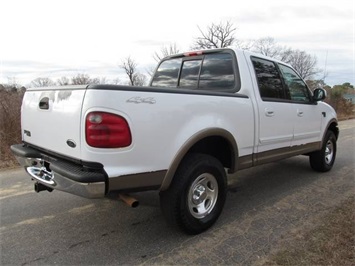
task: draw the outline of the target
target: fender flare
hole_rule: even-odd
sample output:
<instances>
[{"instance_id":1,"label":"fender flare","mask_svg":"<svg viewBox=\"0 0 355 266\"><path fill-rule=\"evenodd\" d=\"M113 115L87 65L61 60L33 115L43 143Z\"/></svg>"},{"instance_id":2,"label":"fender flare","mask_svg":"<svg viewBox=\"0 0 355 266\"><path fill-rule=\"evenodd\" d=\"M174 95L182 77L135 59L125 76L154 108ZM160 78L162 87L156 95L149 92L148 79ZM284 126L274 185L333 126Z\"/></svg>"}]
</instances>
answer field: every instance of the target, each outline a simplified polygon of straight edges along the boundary
<instances>
[{"instance_id":1,"label":"fender flare","mask_svg":"<svg viewBox=\"0 0 355 266\"><path fill-rule=\"evenodd\" d=\"M321 141L323 146L323 144L324 138L327 132L330 128L332 124L335 124L336 132L334 132L334 133L336 137L336 139L338 139L339 133L338 123L337 119L334 118L330 120L325 128L325 129L322 136L322 140Z\"/></svg>"},{"instance_id":2,"label":"fender flare","mask_svg":"<svg viewBox=\"0 0 355 266\"><path fill-rule=\"evenodd\" d=\"M235 139L231 133L226 130L219 128L208 128L210 129L205 129L196 133L187 140L178 151L169 167L167 172L164 178L161 186L159 191L164 191L168 189L174 177L176 171L181 162L185 156L194 145L198 142L208 137L221 137L227 140L229 144L231 151L231 156L232 156L230 172L235 172L237 167L238 155L238 147Z\"/></svg>"}]
</instances>

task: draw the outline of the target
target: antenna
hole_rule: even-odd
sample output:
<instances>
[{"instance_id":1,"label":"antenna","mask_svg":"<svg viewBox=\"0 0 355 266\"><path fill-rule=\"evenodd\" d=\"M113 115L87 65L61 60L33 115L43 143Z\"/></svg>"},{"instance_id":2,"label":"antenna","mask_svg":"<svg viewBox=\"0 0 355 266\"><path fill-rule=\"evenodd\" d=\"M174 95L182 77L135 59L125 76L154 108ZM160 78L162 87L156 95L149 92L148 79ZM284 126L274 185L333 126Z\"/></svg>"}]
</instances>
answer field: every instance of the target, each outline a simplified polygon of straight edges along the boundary
<instances>
[{"instance_id":1,"label":"antenna","mask_svg":"<svg viewBox=\"0 0 355 266\"><path fill-rule=\"evenodd\" d=\"M326 52L325 64L324 69L323 80L324 85L325 83L325 79L327 74L326 69L327 71L327 64L328 50Z\"/></svg>"}]
</instances>

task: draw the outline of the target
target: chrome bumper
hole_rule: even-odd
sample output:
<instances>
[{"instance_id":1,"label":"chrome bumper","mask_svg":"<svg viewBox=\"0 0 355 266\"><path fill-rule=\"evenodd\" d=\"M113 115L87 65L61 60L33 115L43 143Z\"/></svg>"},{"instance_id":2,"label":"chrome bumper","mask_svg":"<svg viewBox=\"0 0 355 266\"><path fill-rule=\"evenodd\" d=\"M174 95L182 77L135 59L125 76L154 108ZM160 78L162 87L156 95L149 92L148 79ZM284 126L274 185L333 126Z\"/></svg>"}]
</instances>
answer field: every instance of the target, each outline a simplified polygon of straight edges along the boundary
<instances>
[{"instance_id":1,"label":"chrome bumper","mask_svg":"<svg viewBox=\"0 0 355 266\"><path fill-rule=\"evenodd\" d=\"M105 196L105 182L104 180L97 182L94 180L92 180L96 182L80 182L63 174L63 170L58 172L59 166L54 163L48 162L45 159L41 158L40 154L38 151L39 156L38 158L26 157L21 149L24 148L20 145L13 145L11 149L21 166L23 166L28 174L31 176L33 181L38 182L49 188L58 190L66 192L83 197L88 198L100 198ZM78 166L69 165L71 163L65 163L77 171ZM85 177L85 172L81 173L81 175ZM92 176L94 174L89 172L87 174ZM25 147L26 151L27 151L28 147Z\"/></svg>"}]
</instances>

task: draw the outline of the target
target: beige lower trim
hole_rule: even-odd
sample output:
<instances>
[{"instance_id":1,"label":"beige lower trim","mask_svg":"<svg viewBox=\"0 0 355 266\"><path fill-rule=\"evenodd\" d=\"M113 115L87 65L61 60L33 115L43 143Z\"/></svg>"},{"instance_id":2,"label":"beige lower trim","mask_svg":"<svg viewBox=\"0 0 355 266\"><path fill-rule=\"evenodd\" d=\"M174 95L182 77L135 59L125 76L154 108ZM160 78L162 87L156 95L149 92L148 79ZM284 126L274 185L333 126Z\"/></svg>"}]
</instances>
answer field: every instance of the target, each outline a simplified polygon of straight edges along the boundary
<instances>
[{"instance_id":1,"label":"beige lower trim","mask_svg":"<svg viewBox=\"0 0 355 266\"><path fill-rule=\"evenodd\" d=\"M321 142L313 142L315 143L310 143L308 144L290 147L282 148L264 152L259 153L255 155L254 166L255 166L280 160L295 156L304 154L315 151L321 149Z\"/></svg>"},{"instance_id":2,"label":"beige lower trim","mask_svg":"<svg viewBox=\"0 0 355 266\"><path fill-rule=\"evenodd\" d=\"M273 162L291 157L304 154L315 151L321 149L322 142L315 142L313 143L291 147L287 147L273 150L245 156L240 157L238 161L238 170L244 169L259 165Z\"/></svg>"},{"instance_id":3,"label":"beige lower trim","mask_svg":"<svg viewBox=\"0 0 355 266\"><path fill-rule=\"evenodd\" d=\"M238 163L237 170L239 170L249 168L253 166L253 155L245 155L247 156L243 156L238 159Z\"/></svg>"},{"instance_id":4,"label":"beige lower trim","mask_svg":"<svg viewBox=\"0 0 355 266\"><path fill-rule=\"evenodd\" d=\"M160 171L152 172L135 174L109 178L108 181L109 192L115 191L130 190L141 191L151 189L157 189L160 187L167 172L167 170L162 170Z\"/></svg>"},{"instance_id":5,"label":"beige lower trim","mask_svg":"<svg viewBox=\"0 0 355 266\"><path fill-rule=\"evenodd\" d=\"M142 191L151 189L152 190L163 190L168 188L173 177L169 178L170 183L166 183L169 172L167 170L155 171L157 172L143 173L109 178L109 192L116 191ZM306 154L321 149L322 142L315 142L309 144L277 149L256 154L244 156L238 158L237 170L245 169L251 167L276 161L303 154Z\"/></svg>"}]
</instances>

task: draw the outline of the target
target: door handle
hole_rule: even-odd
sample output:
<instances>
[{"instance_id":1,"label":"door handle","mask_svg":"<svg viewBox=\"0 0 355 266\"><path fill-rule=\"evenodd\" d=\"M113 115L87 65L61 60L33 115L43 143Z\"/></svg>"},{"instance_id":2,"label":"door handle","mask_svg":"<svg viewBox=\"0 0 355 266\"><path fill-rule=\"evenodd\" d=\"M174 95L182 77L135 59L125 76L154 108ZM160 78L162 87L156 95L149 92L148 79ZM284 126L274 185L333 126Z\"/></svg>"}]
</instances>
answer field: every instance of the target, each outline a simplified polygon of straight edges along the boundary
<instances>
[{"instance_id":1,"label":"door handle","mask_svg":"<svg viewBox=\"0 0 355 266\"><path fill-rule=\"evenodd\" d=\"M274 116L274 111L272 109L266 108L265 111L265 115L269 117L270 117Z\"/></svg>"},{"instance_id":2,"label":"door handle","mask_svg":"<svg viewBox=\"0 0 355 266\"><path fill-rule=\"evenodd\" d=\"M45 97L41 99L39 103L39 108L43 110L48 110L49 108L49 98L47 97Z\"/></svg>"},{"instance_id":3,"label":"door handle","mask_svg":"<svg viewBox=\"0 0 355 266\"><path fill-rule=\"evenodd\" d=\"M297 110L297 114L299 117L303 117L304 113L303 111L299 110Z\"/></svg>"}]
</instances>

